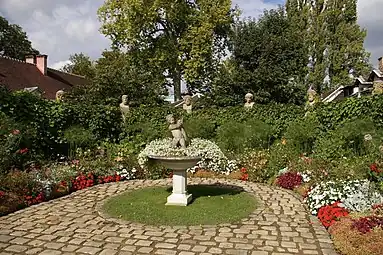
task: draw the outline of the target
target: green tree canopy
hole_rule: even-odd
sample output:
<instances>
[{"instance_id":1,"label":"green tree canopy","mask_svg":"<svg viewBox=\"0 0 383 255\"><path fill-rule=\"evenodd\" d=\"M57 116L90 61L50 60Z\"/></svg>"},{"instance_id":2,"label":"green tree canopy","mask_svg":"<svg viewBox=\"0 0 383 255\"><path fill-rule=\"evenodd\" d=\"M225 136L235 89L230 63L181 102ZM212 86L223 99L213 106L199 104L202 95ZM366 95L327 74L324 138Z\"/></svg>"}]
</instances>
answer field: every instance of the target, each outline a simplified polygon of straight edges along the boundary
<instances>
[{"instance_id":1,"label":"green tree canopy","mask_svg":"<svg viewBox=\"0 0 383 255\"><path fill-rule=\"evenodd\" d=\"M127 50L139 50L148 61L147 66L155 66L156 69L161 67L163 73L171 80L175 93L175 99L180 99L181 93L181 80L185 79L190 87L199 88L209 80L216 69L219 61L224 53L227 34L233 21L233 16L231 10L231 0L184 0L180 1L168 0L106 0L98 12L102 25L101 32L110 38L114 47Z\"/></svg>"},{"instance_id":2,"label":"green tree canopy","mask_svg":"<svg viewBox=\"0 0 383 255\"><path fill-rule=\"evenodd\" d=\"M126 94L131 104L155 104L161 102L160 95L167 95L166 85L166 81L161 72L153 68L149 70L145 67L145 60L140 61L134 56L132 52L126 53L116 50L103 52L101 57L96 61L94 69L94 76L89 86L82 86L72 91L67 98L71 98L77 101L81 100L97 104L112 104L116 105L121 100L121 96Z\"/></svg>"},{"instance_id":3,"label":"green tree canopy","mask_svg":"<svg viewBox=\"0 0 383 255\"><path fill-rule=\"evenodd\" d=\"M10 24L4 17L0 16L0 55L18 59L25 60L25 56L31 54L39 54L39 51L33 48L31 43L28 39L27 34L23 31L21 27L15 24Z\"/></svg>"},{"instance_id":4,"label":"green tree canopy","mask_svg":"<svg viewBox=\"0 0 383 255\"><path fill-rule=\"evenodd\" d=\"M65 72L83 76L90 80L94 78L95 72L95 65L93 61L92 61L90 57L83 53L75 53L77 54L70 55L69 60L71 63L65 65L62 69Z\"/></svg>"},{"instance_id":5,"label":"green tree canopy","mask_svg":"<svg viewBox=\"0 0 383 255\"><path fill-rule=\"evenodd\" d=\"M365 74L370 67L369 62L369 53L366 52L363 45L366 34L366 31L357 24L357 17L356 0L319 0L314 2L305 0L287 0L286 4L287 14L292 23L301 34L301 40L304 41L305 47L308 51L307 60L309 66L307 83L314 86L318 92L320 92L337 87L340 85L349 85L352 81L351 73L355 77Z\"/></svg>"},{"instance_id":6,"label":"green tree canopy","mask_svg":"<svg viewBox=\"0 0 383 255\"><path fill-rule=\"evenodd\" d=\"M238 23L235 27L234 37L232 37L232 57L222 67L216 80L214 80L212 88L214 94L222 94L221 97L225 97L232 98L231 104L239 100L242 102L245 94L249 92L253 93L256 101L262 103L267 103L271 101L285 103L302 103L305 95L305 90L302 82L304 79L306 64L306 53L298 33L293 29L282 8L275 10L265 11L263 15L258 21L254 20L248 20Z\"/></svg>"}]
</instances>

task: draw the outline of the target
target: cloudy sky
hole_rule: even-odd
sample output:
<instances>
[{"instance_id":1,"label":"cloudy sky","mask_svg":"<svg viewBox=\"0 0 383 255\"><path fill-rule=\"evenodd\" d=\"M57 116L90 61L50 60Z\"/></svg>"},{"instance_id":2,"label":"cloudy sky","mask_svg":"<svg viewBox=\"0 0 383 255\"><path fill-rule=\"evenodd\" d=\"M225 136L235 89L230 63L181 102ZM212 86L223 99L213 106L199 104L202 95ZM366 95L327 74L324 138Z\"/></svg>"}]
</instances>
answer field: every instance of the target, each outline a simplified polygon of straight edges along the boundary
<instances>
[{"instance_id":1,"label":"cloudy sky","mask_svg":"<svg viewBox=\"0 0 383 255\"><path fill-rule=\"evenodd\" d=\"M8 19L10 23L15 23L21 25L28 35L34 47L43 53L48 55L48 65L54 68L59 68L68 61L69 55L74 53L83 52L89 55L94 59L98 58L103 50L109 47L109 40L100 34L98 30L100 26L96 14L97 10L102 4L104 0L0 0L0 15ZM383 0L359 0L358 4L359 22L361 26L367 29L368 35L365 43L366 49L372 53L371 62L376 65L378 57L383 56L383 17L380 13L383 9ZM237 4L242 9L244 17L258 17L262 10L276 7L279 4L283 4L285 0L233 0L233 4Z\"/></svg>"}]
</instances>

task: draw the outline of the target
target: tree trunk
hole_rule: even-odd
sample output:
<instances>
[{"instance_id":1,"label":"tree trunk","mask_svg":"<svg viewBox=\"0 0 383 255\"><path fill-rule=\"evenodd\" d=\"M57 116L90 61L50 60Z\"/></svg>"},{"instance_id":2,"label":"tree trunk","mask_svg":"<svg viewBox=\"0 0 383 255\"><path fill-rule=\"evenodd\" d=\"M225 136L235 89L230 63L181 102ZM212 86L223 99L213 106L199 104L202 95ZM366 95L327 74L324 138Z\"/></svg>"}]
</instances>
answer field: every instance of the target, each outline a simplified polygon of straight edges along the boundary
<instances>
[{"instance_id":1,"label":"tree trunk","mask_svg":"<svg viewBox=\"0 0 383 255\"><path fill-rule=\"evenodd\" d=\"M173 74L173 78L174 94L174 101L177 101L181 99L181 72L180 72L177 70L175 70Z\"/></svg>"}]
</instances>

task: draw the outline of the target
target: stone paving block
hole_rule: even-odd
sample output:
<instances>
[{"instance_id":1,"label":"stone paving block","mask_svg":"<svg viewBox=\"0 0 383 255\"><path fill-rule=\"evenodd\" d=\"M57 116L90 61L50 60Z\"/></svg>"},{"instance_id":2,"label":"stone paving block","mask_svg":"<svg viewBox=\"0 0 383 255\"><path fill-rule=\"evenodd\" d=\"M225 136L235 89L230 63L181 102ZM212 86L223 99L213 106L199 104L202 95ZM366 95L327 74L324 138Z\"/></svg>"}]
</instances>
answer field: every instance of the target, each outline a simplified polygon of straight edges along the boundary
<instances>
[{"instance_id":1,"label":"stone paving block","mask_svg":"<svg viewBox=\"0 0 383 255\"><path fill-rule=\"evenodd\" d=\"M12 245L8 246L6 249L5 247L5 251L12 252L20 253L25 251L30 247L23 245Z\"/></svg>"}]
</instances>

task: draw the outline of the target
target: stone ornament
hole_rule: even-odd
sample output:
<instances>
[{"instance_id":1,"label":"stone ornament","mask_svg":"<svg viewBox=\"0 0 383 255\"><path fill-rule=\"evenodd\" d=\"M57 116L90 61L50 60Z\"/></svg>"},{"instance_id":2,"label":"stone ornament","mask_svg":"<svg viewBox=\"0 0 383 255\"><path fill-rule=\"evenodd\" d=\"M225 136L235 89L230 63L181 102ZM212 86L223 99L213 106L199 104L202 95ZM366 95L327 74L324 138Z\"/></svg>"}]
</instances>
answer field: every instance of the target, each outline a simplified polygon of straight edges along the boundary
<instances>
[{"instance_id":1,"label":"stone ornament","mask_svg":"<svg viewBox=\"0 0 383 255\"><path fill-rule=\"evenodd\" d=\"M308 98L308 104L309 106L313 106L316 102L317 97L317 93L312 87L311 85L307 92Z\"/></svg>"},{"instance_id":2,"label":"stone ornament","mask_svg":"<svg viewBox=\"0 0 383 255\"><path fill-rule=\"evenodd\" d=\"M62 102L63 100L63 96L64 98L65 92L62 90L58 90L56 93L56 101L58 102Z\"/></svg>"},{"instance_id":3,"label":"stone ornament","mask_svg":"<svg viewBox=\"0 0 383 255\"><path fill-rule=\"evenodd\" d=\"M244 105L245 109L249 109L253 108L254 103L253 100L254 97L252 93L247 93L245 96L246 103Z\"/></svg>"},{"instance_id":4,"label":"stone ornament","mask_svg":"<svg viewBox=\"0 0 383 255\"><path fill-rule=\"evenodd\" d=\"M186 133L183 127L183 121L182 119L176 120L174 116L171 114L169 114L166 118L167 122L169 123L169 127L168 127L172 134L173 138L172 144L175 148L176 147L186 148L187 144L187 138Z\"/></svg>"},{"instance_id":5,"label":"stone ornament","mask_svg":"<svg viewBox=\"0 0 383 255\"><path fill-rule=\"evenodd\" d=\"M128 96L126 95L122 95L122 101L119 106L120 106L120 108L124 124L126 121L126 115L129 111L129 109Z\"/></svg>"},{"instance_id":6,"label":"stone ornament","mask_svg":"<svg viewBox=\"0 0 383 255\"><path fill-rule=\"evenodd\" d=\"M183 109L188 113L192 113L192 97L190 95L186 95L184 98Z\"/></svg>"}]
</instances>

